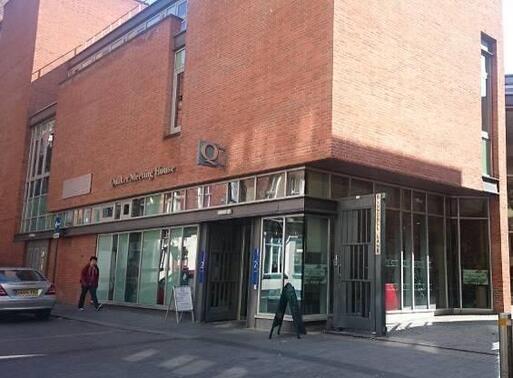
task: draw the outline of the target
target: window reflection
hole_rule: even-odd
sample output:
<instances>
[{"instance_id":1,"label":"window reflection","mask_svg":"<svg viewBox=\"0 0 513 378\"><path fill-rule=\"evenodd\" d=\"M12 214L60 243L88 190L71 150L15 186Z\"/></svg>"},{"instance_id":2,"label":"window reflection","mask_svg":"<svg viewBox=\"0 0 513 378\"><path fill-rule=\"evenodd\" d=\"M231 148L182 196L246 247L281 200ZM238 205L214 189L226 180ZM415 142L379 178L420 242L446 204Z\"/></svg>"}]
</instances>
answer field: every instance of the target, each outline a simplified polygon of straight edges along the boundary
<instances>
[{"instance_id":1,"label":"window reflection","mask_svg":"<svg viewBox=\"0 0 513 378\"><path fill-rule=\"evenodd\" d=\"M257 200L267 199L271 199L280 198L284 196L285 192L285 173L280 173L271 175L263 176L257 178Z\"/></svg>"}]
</instances>

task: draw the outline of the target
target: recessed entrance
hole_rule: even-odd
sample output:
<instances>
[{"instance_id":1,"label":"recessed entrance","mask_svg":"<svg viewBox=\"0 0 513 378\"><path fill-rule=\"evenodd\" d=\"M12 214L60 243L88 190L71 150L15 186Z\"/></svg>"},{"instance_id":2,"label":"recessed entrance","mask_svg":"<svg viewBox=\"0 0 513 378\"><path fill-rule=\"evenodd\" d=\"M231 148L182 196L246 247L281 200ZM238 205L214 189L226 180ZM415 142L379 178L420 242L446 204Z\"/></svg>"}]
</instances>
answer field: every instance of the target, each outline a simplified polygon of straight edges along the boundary
<instances>
[{"instance_id":1,"label":"recessed entrance","mask_svg":"<svg viewBox=\"0 0 513 378\"><path fill-rule=\"evenodd\" d=\"M209 232L207 260L207 291L205 320L210 321L235 320L245 317L247 298L247 253L248 240L246 236L248 228L241 222L231 221L213 223L209 225Z\"/></svg>"}]
</instances>

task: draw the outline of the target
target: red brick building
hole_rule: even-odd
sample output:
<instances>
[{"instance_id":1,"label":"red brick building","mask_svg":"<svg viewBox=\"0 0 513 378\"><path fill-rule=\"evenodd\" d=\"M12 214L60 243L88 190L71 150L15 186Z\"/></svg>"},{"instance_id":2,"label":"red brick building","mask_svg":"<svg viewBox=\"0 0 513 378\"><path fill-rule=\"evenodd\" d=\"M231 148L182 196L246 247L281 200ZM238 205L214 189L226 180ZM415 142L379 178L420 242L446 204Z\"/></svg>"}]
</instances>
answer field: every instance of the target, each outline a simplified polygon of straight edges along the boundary
<instances>
[{"instance_id":1,"label":"red brick building","mask_svg":"<svg viewBox=\"0 0 513 378\"><path fill-rule=\"evenodd\" d=\"M246 319L249 326L266 326L276 310L284 283L292 283L306 321L331 320L335 328L381 328L383 307L389 314L419 312L451 313L503 311L510 308L505 115L500 1L454 5L450 2L400 1L375 5L352 0L294 1L285 0L243 1L158 0L146 7L135 1L10 1L6 4L0 37L1 114L8 115L0 120L0 196L6 205L0 216L0 263L36 265L55 281L61 301L75 302L79 270L91 255L98 255L101 272L99 299L111 303L166 308L175 286L190 286L199 320ZM45 68L46 64L82 42L81 46ZM111 22L116 22L97 38L87 39Z\"/></svg>"}]
</instances>

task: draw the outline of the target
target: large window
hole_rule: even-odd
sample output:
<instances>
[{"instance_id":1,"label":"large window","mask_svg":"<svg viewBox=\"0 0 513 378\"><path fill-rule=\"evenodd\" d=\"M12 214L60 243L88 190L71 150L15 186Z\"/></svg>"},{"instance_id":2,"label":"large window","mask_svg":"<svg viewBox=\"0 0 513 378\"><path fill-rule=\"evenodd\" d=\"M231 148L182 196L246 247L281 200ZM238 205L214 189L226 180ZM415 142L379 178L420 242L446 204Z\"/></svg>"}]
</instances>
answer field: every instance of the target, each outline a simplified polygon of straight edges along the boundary
<instances>
[{"instance_id":1,"label":"large window","mask_svg":"<svg viewBox=\"0 0 513 378\"><path fill-rule=\"evenodd\" d=\"M493 67L494 47L492 42L488 39L483 38L481 46L481 106L482 128L482 167L483 175L488 176L492 176L492 148L491 139L493 116Z\"/></svg>"},{"instance_id":2,"label":"large window","mask_svg":"<svg viewBox=\"0 0 513 378\"><path fill-rule=\"evenodd\" d=\"M175 133L180 131L181 129L183 117L183 96L184 80L185 58L185 47L175 52L174 57L173 93L172 100L172 112L171 129L171 133Z\"/></svg>"},{"instance_id":3,"label":"large window","mask_svg":"<svg viewBox=\"0 0 513 378\"><path fill-rule=\"evenodd\" d=\"M98 299L121 303L126 302L147 305L167 305L172 297L172 290L174 286L185 285L191 286L194 292L197 253L198 235L196 226L165 229L159 229L119 234L99 235L98 240L97 254L100 273L100 278L98 290Z\"/></svg>"},{"instance_id":4,"label":"large window","mask_svg":"<svg viewBox=\"0 0 513 378\"><path fill-rule=\"evenodd\" d=\"M55 121L54 119L38 124L31 129L31 141L29 151L29 158L27 166L27 171L24 201L24 207L21 226L22 232L30 232L46 230L53 228L54 217L47 212L47 199L51 160L52 155L53 139Z\"/></svg>"},{"instance_id":5,"label":"large window","mask_svg":"<svg viewBox=\"0 0 513 378\"><path fill-rule=\"evenodd\" d=\"M329 219L307 215L306 217L300 216L265 218L262 224L262 258L261 281L259 297L259 313L274 313L277 308L283 286L288 283L292 284L295 289L297 297L305 315L314 314L327 314L328 289L329 233Z\"/></svg>"}]
</instances>

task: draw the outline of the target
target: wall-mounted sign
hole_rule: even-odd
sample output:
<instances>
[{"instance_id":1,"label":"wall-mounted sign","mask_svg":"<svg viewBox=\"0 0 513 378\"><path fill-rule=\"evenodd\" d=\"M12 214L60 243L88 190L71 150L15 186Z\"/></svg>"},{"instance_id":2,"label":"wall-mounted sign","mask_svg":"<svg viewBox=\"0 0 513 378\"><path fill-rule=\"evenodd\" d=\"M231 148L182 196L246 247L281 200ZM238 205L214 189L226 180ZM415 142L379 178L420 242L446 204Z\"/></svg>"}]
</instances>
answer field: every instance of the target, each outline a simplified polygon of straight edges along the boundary
<instances>
[{"instance_id":1,"label":"wall-mounted sign","mask_svg":"<svg viewBox=\"0 0 513 378\"><path fill-rule=\"evenodd\" d=\"M259 249L255 248L253 251L252 255L251 282L255 291L258 287L259 269Z\"/></svg>"},{"instance_id":2,"label":"wall-mounted sign","mask_svg":"<svg viewBox=\"0 0 513 378\"><path fill-rule=\"evenodd\" d=\"M202 284L204 283L206 267L206 254L205 250L202 250L200 254L199 274L199 283Z\"/></svg>"},{"instance_id":3,"label":"wall-mounted sign","mask_svg":"<svg viewBox=\"0 0 513 378\"><path fill-rule=\"evenodd\" d=\"M212 167L224 167L226 157L224 148L214 143L206 141L200 141L198 147L197 165Z\"/></svg>"},{"instance_id":4,"label":"wall-mounted sign","mask_svg":"<svg viewBox=\"0 0 513 378\"><path fill-rule=\"evenodd\" d=\"M468 285L488 285L489 283L488 275L488 271L486 270L463 269L463 284Z\"/></svg>"},{"instance_id":5,"label":"wall-mounted sign","mask_svg":"<svg viewBox=\"0 0 513 378\"><path fill-rule=\"evenodd\" d=\"M382 195L383 194L379 193L375 195L376 199L375 216L375 255L381 255L381 229L382 213L381 215L382 209L382 205L381 203L382 199Z\"/></svg>"},{"instance_id":6,"label":"wall-mounted sign","mask_svg":"<svg viewBox=\"0 0 513 378\"><path fill-rule=\"evenodd\" d=\"M121 176L121 175L111 179L111 183L113 187L141 181L150 180L150 181L160 176L163 176L175 173L177 167L156 167L152 169L141 172L136 172L129 174L125 176Z\"/></svg>"},{"instance_id":7,"label":"wall-mounted sign","mask_svg":"<svg viewBox=\"0 0 513 378\"><path fill-rule=\"evenodd\" d=\"M84 175L64 180L62 190L62 198L64 199L82 195L89 194L91 191L92 174L90 173Z\"/></svg>"}]
</instances>

